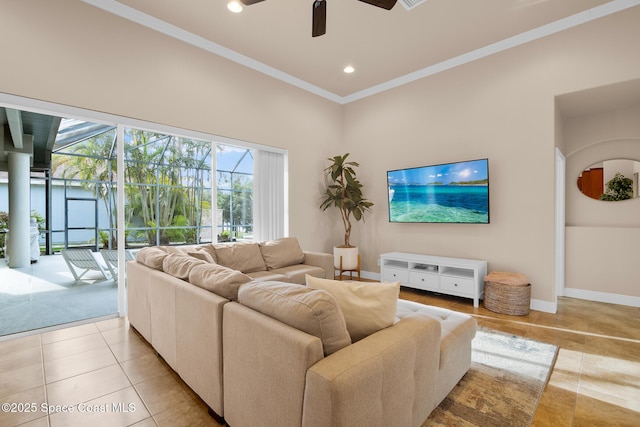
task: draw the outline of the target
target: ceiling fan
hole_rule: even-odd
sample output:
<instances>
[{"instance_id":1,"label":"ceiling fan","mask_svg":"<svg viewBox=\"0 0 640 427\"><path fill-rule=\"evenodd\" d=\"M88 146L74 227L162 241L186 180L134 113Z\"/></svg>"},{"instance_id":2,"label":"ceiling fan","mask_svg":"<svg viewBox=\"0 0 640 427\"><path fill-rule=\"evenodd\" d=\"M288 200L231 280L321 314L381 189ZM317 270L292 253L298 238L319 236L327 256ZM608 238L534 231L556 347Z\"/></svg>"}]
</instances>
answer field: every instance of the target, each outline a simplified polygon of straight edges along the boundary
<instances>
[{"instance_id":1,"label":"ceiling fan","mask_svg":"<svg viewBox=\"0 0 640 427\"><path fill-rule=\"evenodd\" d=\"M313 5L312 32L312 36L315 37L323 35L326 33L326 0L314 0ZM398 0L358 0L365 3L379 7L390 11ZM265 0L240 0L244 5L248 6Z\"/></svg>"}]
</instances>

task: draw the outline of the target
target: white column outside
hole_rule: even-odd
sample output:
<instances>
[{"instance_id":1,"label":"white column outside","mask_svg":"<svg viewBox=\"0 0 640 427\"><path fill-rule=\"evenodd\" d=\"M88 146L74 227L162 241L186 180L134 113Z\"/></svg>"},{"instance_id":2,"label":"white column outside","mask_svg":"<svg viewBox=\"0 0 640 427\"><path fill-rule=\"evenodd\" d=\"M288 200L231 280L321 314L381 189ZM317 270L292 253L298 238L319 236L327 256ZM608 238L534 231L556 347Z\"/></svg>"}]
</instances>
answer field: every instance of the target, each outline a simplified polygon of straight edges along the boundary
<instances>
[{"instance_id":1,"label":"white column outside","mask_svg":"<svg viewBox=\"0 0 640 427\"><path fill-rule=\"evenodd\" d=\"M7 250L9 257L9 267L26 267L30 265L30 162L31 156L29 153L17 152L8 152L8 170L9 176L8 180L9 206L9 237Z\"/></svg>"}]
</instances>

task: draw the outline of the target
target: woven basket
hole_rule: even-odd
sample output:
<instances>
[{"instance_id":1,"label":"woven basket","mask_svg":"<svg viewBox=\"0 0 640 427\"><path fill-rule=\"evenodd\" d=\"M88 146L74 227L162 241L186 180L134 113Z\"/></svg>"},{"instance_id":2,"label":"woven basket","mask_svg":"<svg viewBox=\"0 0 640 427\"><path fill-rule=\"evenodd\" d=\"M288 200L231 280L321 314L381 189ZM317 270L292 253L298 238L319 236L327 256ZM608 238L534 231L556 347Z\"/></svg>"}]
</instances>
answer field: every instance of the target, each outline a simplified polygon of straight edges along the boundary
<instances>
[{"instance_id":1,"label":"woven basket","mask_svg":"<svg viewBox=\"0 0 640 427\"><path fill-rule=\"evenodd\" d=\"M484 293L484 306L489 310L497 313L513 315L529 315L530 307L531 285L521 286L508 285L487 281L489 282L485 282Z\"/></svg>"}]
</instances>

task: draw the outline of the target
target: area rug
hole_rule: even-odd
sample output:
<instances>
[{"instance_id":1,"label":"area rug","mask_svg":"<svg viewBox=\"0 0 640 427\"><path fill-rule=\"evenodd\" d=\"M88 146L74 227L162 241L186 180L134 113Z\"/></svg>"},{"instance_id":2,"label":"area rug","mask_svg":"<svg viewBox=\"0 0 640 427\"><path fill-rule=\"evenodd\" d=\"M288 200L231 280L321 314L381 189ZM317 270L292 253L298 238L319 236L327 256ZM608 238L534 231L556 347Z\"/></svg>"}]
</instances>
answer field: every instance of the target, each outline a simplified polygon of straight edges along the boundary
<instances>
[{"instance_id":1,"label":"area rug","mask_svg":"<svg viewBox=\"0 0 640 427\"><path fill-rule=\"evenodd\" d=\"M555 362L558 350L557 346L480 327L472 343L472 366L462 379L439 406L431 414L422 427L441 426L517 427L522 426L530 426L543 391Z\"/></svg>"}]
</instances>

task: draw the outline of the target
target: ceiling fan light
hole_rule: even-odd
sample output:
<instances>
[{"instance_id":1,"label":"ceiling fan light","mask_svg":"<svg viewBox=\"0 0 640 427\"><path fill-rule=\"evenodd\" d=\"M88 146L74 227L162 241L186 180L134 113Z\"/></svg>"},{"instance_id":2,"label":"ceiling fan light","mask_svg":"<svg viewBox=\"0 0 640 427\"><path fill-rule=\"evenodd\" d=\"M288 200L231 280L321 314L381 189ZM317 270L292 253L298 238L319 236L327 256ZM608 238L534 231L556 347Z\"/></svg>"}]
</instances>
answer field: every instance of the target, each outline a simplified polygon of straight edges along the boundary
<instances>
[{"instance_id":1,"label":"ceiling fan light","mask_svg":"<svg viewBox=\"0 0 640 427\"><path fill-rule=\"evenodd\" d=\"M238 1L236 0L232 0L227 3L227 9L234 13L238 13L242 12L243 8L242 4Z\"/></svg>"}]
</instances>

